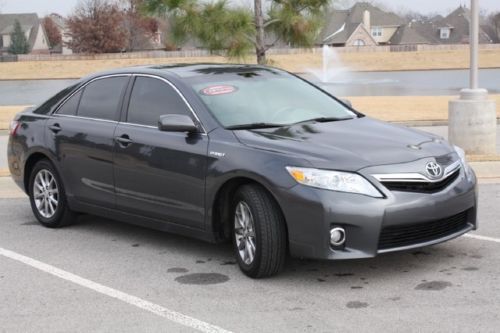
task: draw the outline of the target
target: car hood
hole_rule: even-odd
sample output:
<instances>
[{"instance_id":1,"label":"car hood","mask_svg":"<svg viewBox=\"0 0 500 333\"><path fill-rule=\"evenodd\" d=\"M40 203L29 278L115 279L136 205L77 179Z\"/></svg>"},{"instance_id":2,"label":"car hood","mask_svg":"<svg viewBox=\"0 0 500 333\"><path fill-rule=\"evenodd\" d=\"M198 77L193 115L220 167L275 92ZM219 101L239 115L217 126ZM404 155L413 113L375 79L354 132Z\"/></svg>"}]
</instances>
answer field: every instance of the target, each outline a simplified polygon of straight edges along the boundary
<instances>
[{"instance_id":1,"label":"car hood","mask_svg":"<svg viewBox=\"0 0 500 333\"><path fill-rule=\"evenodd\" d=\"M409 128L372 119L368 117L363 117L350 120L324 123L308 123L278 128L251 130L238 130L234 132L241 143L254 148L273 151L308 160L314 167L353 171L359 170L370 166L394 164L409 162L428 157L445 155L453 152L453 148L443 139L432 134Z\"/></svg>"}]
</instances>

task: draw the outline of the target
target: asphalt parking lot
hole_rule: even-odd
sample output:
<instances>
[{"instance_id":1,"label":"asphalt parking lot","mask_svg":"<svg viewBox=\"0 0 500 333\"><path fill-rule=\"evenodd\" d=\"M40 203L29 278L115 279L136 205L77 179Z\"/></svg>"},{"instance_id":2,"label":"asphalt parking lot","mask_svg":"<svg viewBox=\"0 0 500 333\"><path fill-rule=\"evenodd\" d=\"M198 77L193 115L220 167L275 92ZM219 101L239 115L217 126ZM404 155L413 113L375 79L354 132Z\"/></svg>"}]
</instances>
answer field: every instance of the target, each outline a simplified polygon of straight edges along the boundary
<instances>
[{"instance_id":1,"label":"asphalt parking lot","mask_svg":"<svg viewBox=\"0 0 500 333\"><path fill-rule=\"evenodd\" d=\"M290 260L285 273L270 279L252 281L239 272L229 245L215 245L90 216L81 216L74 226L56 230L43 228L34 221L27 198L0 198L0 332L187 332L199 330L207 332L296 332L379 331L390 332L413 331L496 332L500 326L500 220L500 184L480 184L480 230L474 233L488 238L463 237L434 247L380 256L374 259L337 262Z\"/></svg>"}]
</instances>

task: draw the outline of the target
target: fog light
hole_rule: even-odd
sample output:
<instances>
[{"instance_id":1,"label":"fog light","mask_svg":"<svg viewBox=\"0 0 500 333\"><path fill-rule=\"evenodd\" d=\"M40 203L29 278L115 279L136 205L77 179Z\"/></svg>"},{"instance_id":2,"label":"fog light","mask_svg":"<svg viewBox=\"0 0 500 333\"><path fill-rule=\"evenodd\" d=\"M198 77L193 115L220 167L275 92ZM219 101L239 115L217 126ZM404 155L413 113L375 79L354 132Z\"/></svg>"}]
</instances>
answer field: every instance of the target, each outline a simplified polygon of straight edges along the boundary
<instances>
[{"instance_id":1,"label":"fog light","mask_svg":"<svg viewBox=\"0 0 500 333\"><path fill-rule=\"evenodd\" d=\"M330 230L330 242L332 246L340 246L344 244L346 239L346 236L345 231L343 228L339 227L335 227Z\"/></svg>"}]
</instances>

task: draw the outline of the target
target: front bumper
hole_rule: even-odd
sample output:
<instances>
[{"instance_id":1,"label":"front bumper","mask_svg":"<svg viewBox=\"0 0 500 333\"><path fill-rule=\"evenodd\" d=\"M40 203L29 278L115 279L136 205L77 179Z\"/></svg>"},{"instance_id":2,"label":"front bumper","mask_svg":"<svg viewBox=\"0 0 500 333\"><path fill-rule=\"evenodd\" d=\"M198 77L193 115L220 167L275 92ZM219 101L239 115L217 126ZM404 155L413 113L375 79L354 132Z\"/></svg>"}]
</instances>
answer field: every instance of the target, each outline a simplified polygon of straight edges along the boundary
<instances>
[{"instance_id":1,"label":"front bumper","mask_svg":"<svg viewBox=\"0 0 500 333\"><path fill-rule=\"evenodd\" d=\"M293 257L319 259L345 259L370 258L382 253L405 250L431 245L450 240L476 228L477 203L476 178L467 181L462 167L459 177L445 189L436 193L421 193L390 191L380 185L376 185L387 197L380 199L361 195L323 190L298 185L279 194L279 200L287 222L290 252ZM424 237L418 237L414 240L403 235L404 242L387 243L387 233L381 238L383 231L400 230L415 230L425 232ZM335 226L342 226L346 232L346 242L342 248L334 248L330 245L329 230ZM446 229L458 216L463 220L451 228ZM434 226L437 222L441 227ZM428 225L432 229L425 229Z\"/></svg>"}]
</instances>

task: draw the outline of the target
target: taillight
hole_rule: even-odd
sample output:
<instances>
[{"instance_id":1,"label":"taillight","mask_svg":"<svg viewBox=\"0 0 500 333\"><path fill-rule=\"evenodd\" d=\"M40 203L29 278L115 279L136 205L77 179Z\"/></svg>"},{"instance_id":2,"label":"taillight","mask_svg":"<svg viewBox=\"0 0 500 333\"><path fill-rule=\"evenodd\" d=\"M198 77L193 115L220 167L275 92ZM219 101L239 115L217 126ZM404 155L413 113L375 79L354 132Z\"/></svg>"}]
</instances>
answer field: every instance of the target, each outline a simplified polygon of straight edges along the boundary
<instances>
[{"instance_id":1,"label":"taillight","mask_svg":"<svg viewBox=\"0 0 500 333\"><path fill-rule=\"evenodd\" d=\"M11 136L15 136L18 129L20 125L20 122L18 121L11 121L10 125L9 132Z\"/></svg>"}]
</instances>

